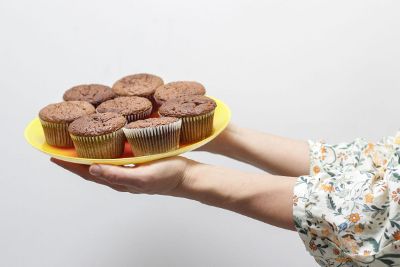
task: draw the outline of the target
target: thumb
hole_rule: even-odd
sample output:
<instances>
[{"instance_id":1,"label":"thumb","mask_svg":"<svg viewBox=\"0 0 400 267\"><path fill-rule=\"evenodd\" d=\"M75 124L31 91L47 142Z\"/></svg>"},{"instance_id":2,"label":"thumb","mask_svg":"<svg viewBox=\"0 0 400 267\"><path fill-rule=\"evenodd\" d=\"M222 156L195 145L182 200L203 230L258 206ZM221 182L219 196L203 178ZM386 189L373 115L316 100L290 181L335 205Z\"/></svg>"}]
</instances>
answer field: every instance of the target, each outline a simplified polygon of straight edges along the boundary
<instances>
[{"instance_id":1,"label":"thumb","mask_svg":"<svg viewBox=\"0 0 400 267\"><path fill-rule=\"evenodd\" d=\"M141 188L140 187L142 183L143 178L143 174L138 168L134 167L126 167L110 165L96 164L90 166L89 173L94 176L101 178L112 184L121 185L127 185Z\"/></svg>"}]
</instances>

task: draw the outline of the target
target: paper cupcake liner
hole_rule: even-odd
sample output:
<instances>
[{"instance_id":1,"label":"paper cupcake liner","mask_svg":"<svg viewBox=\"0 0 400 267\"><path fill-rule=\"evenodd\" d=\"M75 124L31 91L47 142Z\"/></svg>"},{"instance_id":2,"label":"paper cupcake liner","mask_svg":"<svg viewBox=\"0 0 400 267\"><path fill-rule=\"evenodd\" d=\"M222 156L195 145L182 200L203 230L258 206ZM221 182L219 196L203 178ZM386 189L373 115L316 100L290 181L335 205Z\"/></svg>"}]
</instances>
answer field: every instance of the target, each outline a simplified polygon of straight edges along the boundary
<instances>
[{"instance_id":1,"label":"paper cupcake liner","mask_svg":"<svg viewBox=\"0 0 400 267\"><path fill-rule=\"evenodd\" d=\"M68 130L69 123L58 123L48 122L40 119L41 124L44 132L45 138L47 143L52 146L63 147L73 147L73 143L70 137Z\"/></svg>"},{"instance_id":2,"label":"paper cupcake liner","mask_svg":"<svg viewBox=\"0 0 400 267\"><path fill-rule=\"evenodd\" d=\"M152 108L149 109L135 114L126 115L125 118L126 118L128 123L138 120L140 120L144 119L149 118L152 112Z\"/></svg>"},{"instance_id":3,"label":"paper cupcake liner","mask_svg":"<svg viewBox=\"0 0 400 267\"><path fill-rule=\"evenodd\" d=\"M88 158L104 159L105 158L116 158L122 155L124 151L125 140L125 136L122 129L116 131L111 133L98 136L77 136L70 134L72 140L75 147L77 153L79 157Z\"/></svg>"},{"instance_id":4,"label":"paper cupcake liner","mask_svg":"<svg viewBox=\"0 0 400 267\"><path fill-rule=\"evenodd\" d=\"M212 134L213 127L214 111L209 112L209 113L202 115L187 117L182 117L182 127L180 139L182 143L193 143L204 139Z\"/></svg>"},{"instance_id":5,"label":"paper cupcake liner","mask_svg":"<svg viewBox=\"0 0 400 267\"><path fill-rule=\"evenodd\" d=\"M169 124L152 127L144 128L137 128L131 129L123 128L123 130L135 156L149 155L167 152L178 148L179 146L180 132L182 123L182 119L177 121Z\"/></svg>"}]
</instances>

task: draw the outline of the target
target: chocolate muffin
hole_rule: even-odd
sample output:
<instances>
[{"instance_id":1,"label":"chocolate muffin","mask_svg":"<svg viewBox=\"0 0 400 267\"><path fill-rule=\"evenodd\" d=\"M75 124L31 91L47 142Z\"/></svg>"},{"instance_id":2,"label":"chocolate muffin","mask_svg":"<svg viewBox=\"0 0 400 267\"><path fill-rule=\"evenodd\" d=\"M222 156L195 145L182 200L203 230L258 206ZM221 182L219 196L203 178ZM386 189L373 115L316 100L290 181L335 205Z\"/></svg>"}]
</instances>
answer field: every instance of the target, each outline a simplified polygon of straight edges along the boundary
<instances>
[{"instance_id":1,"label":"chocolate muffin","mask_svg":"<svg viewBox=\"0 0 400 267\"><path fill-rule=\"evenodd\" d=\"M176 117L182 119L182 127L180 139L182 143L191 143L199 141L207 137L212 134L214 113L216 106L215 101L205 96L194 95L190 96L183 96L176 99L165 102L159 109L159 114L164 117Z\"/></svg>"},{"instance_id":2,"label":"chocolate muffin","mask_svg":"<svg viewBox=\"0 0 400 267\"><path fill-rule=\"evenodd\" d=\"M49 105L40 110L39 114L39 118L41 122L45 137L46 141L49 145L61 147L72 147L73 144L68 132L68 127L71 122L80 117L86 115L91 114L96 112L94 106L87 102L83 101L67 101L69 102L64 102L52 104Z\"/></svg>"},{"instance_id":3,"label":"chocolate muffin","mask_svg":"<svg viewBox=\"0 0 400 267\"><path fill-rule=\"evenodd\" d=\"M85 116L82 117L74 121L69 125L68 130L79 157L90 158L115 158L121 156L124 150L125 137L122 129L126 123L125 117L116 113L107 112L105 113L97 113Z\"/></svg>"},{"instance_id":4,"label":"chocolate muffin","mask_svg":"<svg viewBox=\"0 0 400 267\"><path fill-rule=\"evenodd\" d=\"M197 82L191 81L179 81L175 82L171 82L161 86L156 89L154 96L156 102L160 107L166 101L174 99L178 97L192 95L205 95L206 91L203 85Z\"/></svg>"},{"instance_id":5,"label":"chocolate muffin","mask_svg":"<svg viewBox=\"0 0 400 267\"><path fill-rule=\"evenodd\" d=\"M100 113L109 112L114 112L119 114L125 116L128 122L136 121L136 120L148 118L150 116L152 109L152 104L148 99L141 97L129 96L131 97L118 97L114 99L104 102L98 106L96 110Z\"/></svg>"},{"instance_id":6,"label":"chocolate muffin","mask_svg":"<svg viewBox=\"0 0 400 267\"><path fill-rule=\"evenodd\" d=\"M137 96L144 97L148 99L153 103L155 102L153 96L156 89L160 86L164 84L163 80L159 77L155 75L145 73L137 74L126 76L114 83L112 90L119 96Z\"/></svg>"},{"instance_id":7,"label":"chocolate muffin","mask_svg":"<svg viewBox=\"0 0 400 267\"><path fill-rule=\"evenodd\" d=\"M86 101L90 103L95 106L97 106L101 103L108 100L113 99L116 95L110 87L104 85L96 84L83 84L81 85L75 86L69 89L64 93L63 98L66 101Z\"/></svg>"},{"instance_id":8,"label":"chocolate muffin","mask_svg":"<svg viewBox=\"0 0 400 267\"><path fill-rule=\"evenodd\" d=\"M128 141L131 146L135 156L149 155L167 152L178 148L179 144L180 132L182 120L181 119L170 117L163 117L159 118L151 118L132 122L125 126L123 130Z\"/></svg>"}]
</instances>

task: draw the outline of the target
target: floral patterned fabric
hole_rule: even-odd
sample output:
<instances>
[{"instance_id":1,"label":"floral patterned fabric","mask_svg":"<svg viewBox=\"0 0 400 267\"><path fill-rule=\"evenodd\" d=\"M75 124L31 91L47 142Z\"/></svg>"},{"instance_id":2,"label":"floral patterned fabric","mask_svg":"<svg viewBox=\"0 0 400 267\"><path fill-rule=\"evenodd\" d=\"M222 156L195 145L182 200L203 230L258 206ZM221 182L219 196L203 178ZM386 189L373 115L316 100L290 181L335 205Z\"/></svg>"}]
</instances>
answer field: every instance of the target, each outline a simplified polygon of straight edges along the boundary
<instances>
[{"instance_id":1,"label":"floral patterned fabric","mask_svg":"<svg viewBox=\"0 0 400 267\"><path fill-rule=\"evenodd\" d=\"M295 226L307 249L321 266L400 266L400 133L395 137L388 137L377 143L370 143L363 139L358 139L350 143L344 143L336 145L329 145L322 142L310 142L311 171L309 176L302 176L298 178L294 191L293 209Z\"/></svg>"}]
</instances>

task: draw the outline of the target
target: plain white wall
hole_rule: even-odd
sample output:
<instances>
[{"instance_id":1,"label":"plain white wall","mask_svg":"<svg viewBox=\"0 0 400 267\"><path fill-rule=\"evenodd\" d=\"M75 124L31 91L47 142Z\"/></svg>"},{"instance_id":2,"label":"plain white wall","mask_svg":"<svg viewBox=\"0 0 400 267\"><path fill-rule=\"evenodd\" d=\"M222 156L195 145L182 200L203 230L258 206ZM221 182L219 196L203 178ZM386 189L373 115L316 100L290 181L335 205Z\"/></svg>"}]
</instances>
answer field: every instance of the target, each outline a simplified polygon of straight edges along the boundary
<instances>
[{"instance_id":1,"label":"plain white wall","mask_svg":"<svg viewBox=\"0 0 400 267\"><path fill-rule=\"evenodd\" d=\"M51 164L46 156L29 147L23 138L23 129L43 105L60 100L63 91L75 84L90 82L110 84L123 75L139 72L148 72L160 75L167 81L183 79L200 81L206 85L209 94L223 99L231 107L235 124L278 134L305 139L324 138L331 142L345 141L360 136L374 139L395 133L399 125L400 71L400 3L396 1L227 1L128 1L37 0L33 1L1 0L0 5L0 79L2 124L1 128L0 221L0 266L307 266L317 266L306 252L296 233L287 232L230 212L202 205L192 201L167 197L123 194L78 178ZM186 156L202 161L250 171L258 170L225 158L202 153L191 153Z\"/></svg>"}]
</instances>

